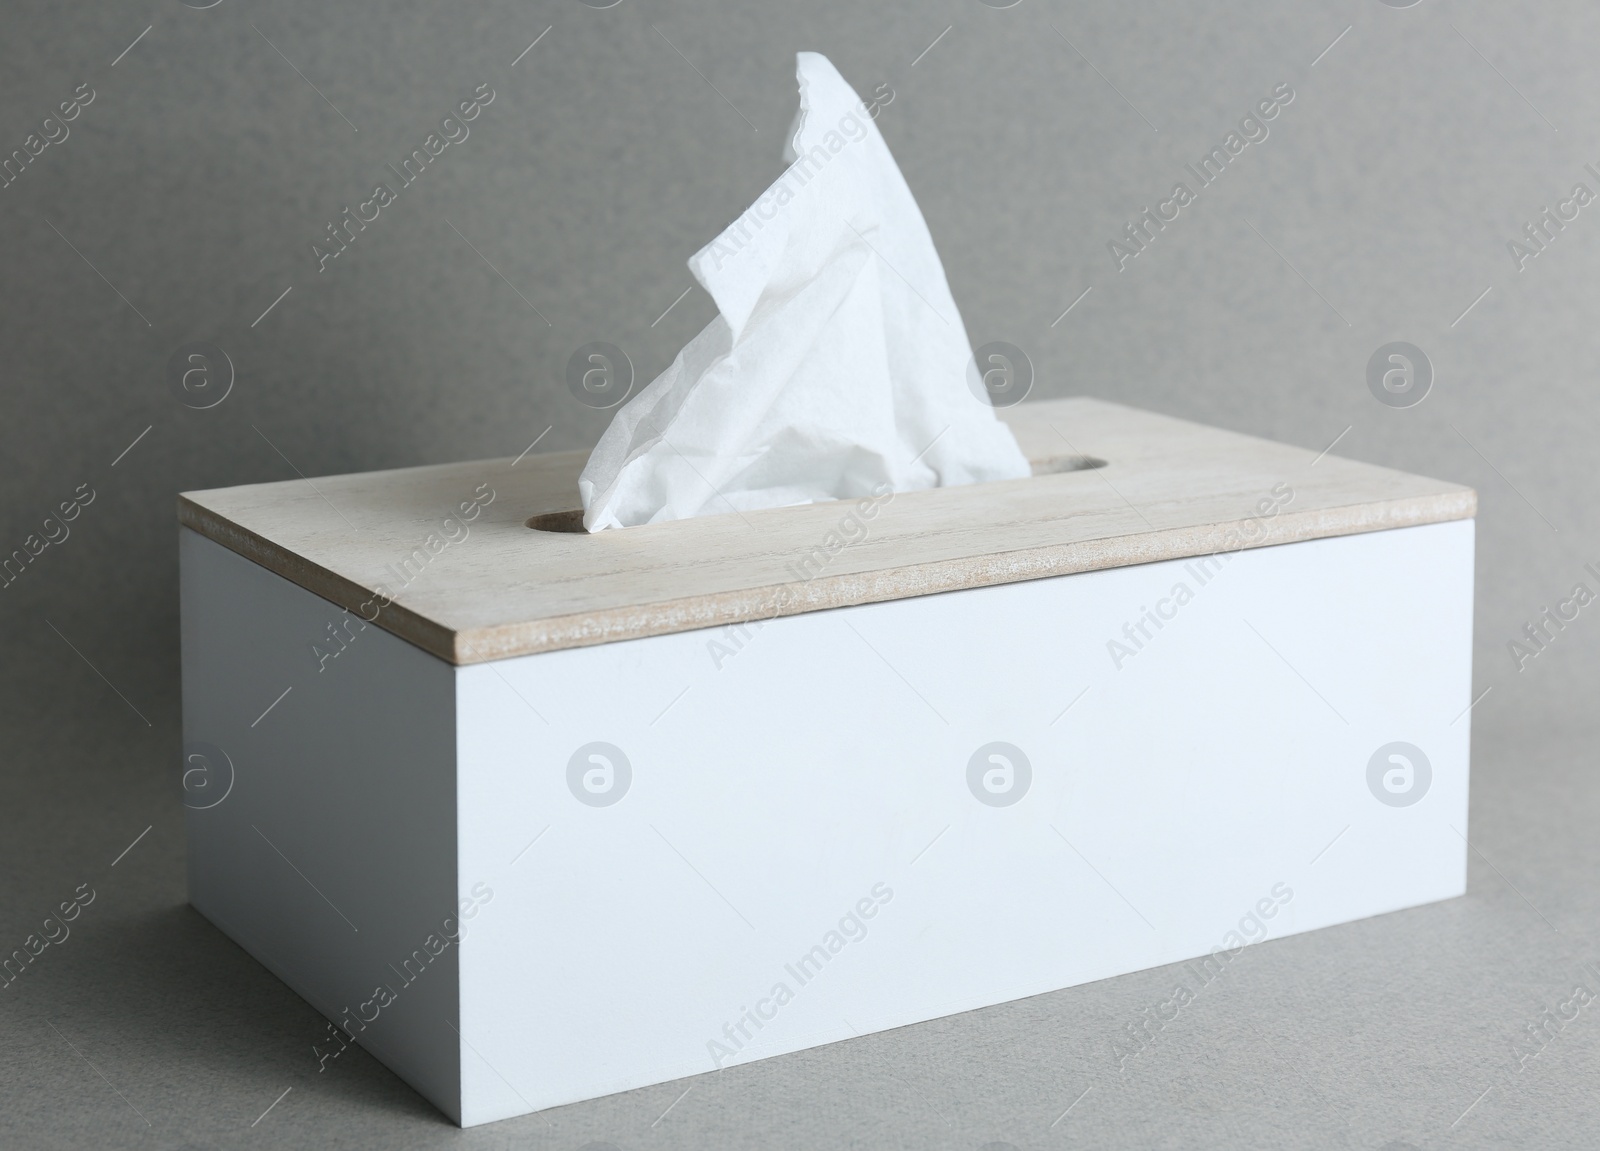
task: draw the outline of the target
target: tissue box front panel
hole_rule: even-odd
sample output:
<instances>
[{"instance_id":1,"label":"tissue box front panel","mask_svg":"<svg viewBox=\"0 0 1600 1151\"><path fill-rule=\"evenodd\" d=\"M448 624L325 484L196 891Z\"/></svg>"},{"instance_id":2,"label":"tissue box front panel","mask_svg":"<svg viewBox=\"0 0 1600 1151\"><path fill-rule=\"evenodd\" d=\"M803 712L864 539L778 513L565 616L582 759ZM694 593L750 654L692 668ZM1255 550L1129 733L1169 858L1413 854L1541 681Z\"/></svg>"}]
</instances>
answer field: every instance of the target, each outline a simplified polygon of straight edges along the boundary
<instances>
[{"instance_id":1,"label":"tissue box front panel","mask_svg":"<svg viewBox=\"0 0 1600 1151\"><path fill-rule=\"evenodd\" d=\"M509 659L457 670L459 887L493 890L460 948L462 1122L474 1124L1194 957L1192 984L1250 943L1461 894L1465 890L1473 524L1467 520L1242 551L1230 557L1146 564Z\"/></svg>"}]
</instances>

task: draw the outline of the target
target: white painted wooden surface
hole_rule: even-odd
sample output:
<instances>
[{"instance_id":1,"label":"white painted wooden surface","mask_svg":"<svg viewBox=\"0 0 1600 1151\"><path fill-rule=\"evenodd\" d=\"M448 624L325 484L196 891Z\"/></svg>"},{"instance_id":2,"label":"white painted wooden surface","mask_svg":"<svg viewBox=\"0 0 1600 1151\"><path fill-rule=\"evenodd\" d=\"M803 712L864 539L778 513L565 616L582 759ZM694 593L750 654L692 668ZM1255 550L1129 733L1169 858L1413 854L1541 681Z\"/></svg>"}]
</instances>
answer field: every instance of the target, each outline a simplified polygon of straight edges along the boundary
<instances>
[{"instance_id":1,"label":"white painted wooden surface","mask_svg":"<svg viewBox=\"0 0 1600 1151\"><path fill-rule=\"evenodd\" d=\"M444 1112L459 1121L458 950L449 947L423 965L405 963L459 906L456 901L457 847L454 668L377 628L355 629L342 654L320 664L311 644L337 651L326 631L347 619L338 608L191 531L180 532L184 746L187 754L205 743L225 756L208 755L209 782L193 776L184 790L189 901L197 910L332 1021L348 1020L360 1043ZM329 1031L307 1032L304 1072L317 1074L318 1055L341 1050ZM387 1008L374 999L380 984L398 993Z\"/></svg>"},{"instance_id":2,"label":"white painted wooden surface","mask_svg":"<svg viewBox=\"0 0 1600 1151\"><path fill-rule=\"evenodd\" d=\"M1465 888L1467 806L1473 523L1463 521L1240 552L1203 587L1180 560L814 613L769 622L721 661L708 646L726 632L686 632L458 669L460 883L485 882L496 894L461 953L462 1114L469 1125L1206 954L1269 898L1275 937L1461 894ZM1366 782L1373 751L1396 740L1424 749L1434 772L1425 798L1408 808L1379 803ZM1032 786L1013 806L985 806L967 786L968 758L994 740L1019 747L1032 763ZM614 806L588 807L568 786L569 757L596 741L623 751L632 783ZM883 883L893 898L803 987L788 969ZM1106 642L1183 582L1194 595L1119 671ZM775 1016L736 1047L723 1029L757 1007ZM773 1012L779 982L794 999Z\"/></svg>"},{"instance_id":3,"label":"white painted wooden surface","mask_svg":"<svg viewBox=\"0 0 1600 1151\"><path fill-rule=\"evenodd\" d=\"M191 901L218 926L332 1019L389 986L396 998L358 1041L466 1126L1231 948L1230 930L1275 937L1461 894L1465 885L1473 524L1468 520L1241 551L1202 582L1193 563L1169 561L798 615L735 636L726 629L684 632L454 668L372 627L320 667L311 645L340 609L190 532L184 532L184 738L226 748L238 776L220 805L188 812ZM1397 740L1422 748L1433 768L1427 793L1412 807L1379 803L1366 779L1373 751ZM966 777L973 752L998 740L1023 750L1032 784L1013 806L980 803ZM613 806L589 806L568 783L573 753L597 742L622 750L632 769L628 789ZM397 969L454 909L474 911L461 946L409 985ZM803 986L787 969L868 899L875 916ZM1169 617L1133 655L1115 659L1106 646L1149 608ZM745 1007L773 1016L734 1043ZM1207 994L1198 966L1174 976ZM780 981L794 998L773 1011Z\"/></svg>"}]
</instances>

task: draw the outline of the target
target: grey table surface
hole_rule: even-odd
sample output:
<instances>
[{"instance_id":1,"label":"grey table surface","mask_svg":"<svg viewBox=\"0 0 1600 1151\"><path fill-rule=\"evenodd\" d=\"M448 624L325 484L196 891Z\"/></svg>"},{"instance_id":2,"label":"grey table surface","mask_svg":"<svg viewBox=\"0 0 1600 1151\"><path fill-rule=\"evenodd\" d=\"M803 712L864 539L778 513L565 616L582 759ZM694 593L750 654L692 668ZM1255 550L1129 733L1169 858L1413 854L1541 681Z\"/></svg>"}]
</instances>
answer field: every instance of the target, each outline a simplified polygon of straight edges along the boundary
<instances>
[{"instance_id":1,"label":"grey table surface","mask_svg":"<svg viewBox=\"0 0 1600 1151\"><path fill-rule=\"evenodd\" d=\"M1600 193L1600 7L1582 0L1249 0L1229 5L1101 0L464 0L461 4L86 0L6 5L0 24L0 557L38 548L0 587L0 952L20 945L82 883L97 893L70 933L0 995L0 1147L947 1148L1600 1147L1600 1003L1557 1017L1578 983L1600 992L1600 778L1595 771L1600 635L1589 605L1531 657L1508 646L1600 560L1594 445L1600 438L1600 208L1571 199L1575 183ZM798 49L823 50L866 98L928 221L973 344L1004 340L1026 353L1036 397L1090 395L1473 486L1480 492L1476 613L1469 891L1465 898L1253 947L1122 1067L1112 1045L1168 994L1175 972L1156 970L461 1133L359 1050L317 1071L320 1017L186 906L181 818L174 493L187 489L592 446L612 415L577 400L564 377L573 353L595 339L623 347L642 386L715 314L683 263L777 178ZM495 102L337 257L322 261L311 244L482 83ZM1234 130L1257 137L1133 258L1109 246ZM1414 344L1433 374L1424 403L1392 407L1369 388L1369 367L1393 340ZM1239 122L1280 84L1296 93L1262 133ZM81 490L95 494L65 535L43 519ZM177 387L198 341L210 392ZM65 125L44 123L82 87L94 97Z\"/></svg>"}]
</instances>

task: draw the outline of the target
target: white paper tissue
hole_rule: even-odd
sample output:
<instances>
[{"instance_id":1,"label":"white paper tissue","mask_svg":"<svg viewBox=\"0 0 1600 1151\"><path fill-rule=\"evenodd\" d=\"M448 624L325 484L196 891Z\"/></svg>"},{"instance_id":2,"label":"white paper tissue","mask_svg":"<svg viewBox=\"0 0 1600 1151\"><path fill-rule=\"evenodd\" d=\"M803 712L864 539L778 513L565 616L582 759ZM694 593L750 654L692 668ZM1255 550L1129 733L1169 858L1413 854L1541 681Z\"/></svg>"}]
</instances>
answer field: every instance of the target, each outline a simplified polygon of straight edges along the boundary
<instances>
[{"instance_id":1,"label":"white paper tissue","mask_svg":"<svg viewBox=\"0 0 1600 1151\"><path fill-rule=\"evenodd\" d=\"M826 57L806 51L797 55L800 106L783 176L723 233L689 260L690 271L713 298L720 312L659 377L619 410L579 477L585 527L591 531L695 516L863 496L884 488L899 491L1028 476L1030 468L1009 430L969 386L972 350L924 219L880 134L859 98Z\"/></svg>"}]
</instances>

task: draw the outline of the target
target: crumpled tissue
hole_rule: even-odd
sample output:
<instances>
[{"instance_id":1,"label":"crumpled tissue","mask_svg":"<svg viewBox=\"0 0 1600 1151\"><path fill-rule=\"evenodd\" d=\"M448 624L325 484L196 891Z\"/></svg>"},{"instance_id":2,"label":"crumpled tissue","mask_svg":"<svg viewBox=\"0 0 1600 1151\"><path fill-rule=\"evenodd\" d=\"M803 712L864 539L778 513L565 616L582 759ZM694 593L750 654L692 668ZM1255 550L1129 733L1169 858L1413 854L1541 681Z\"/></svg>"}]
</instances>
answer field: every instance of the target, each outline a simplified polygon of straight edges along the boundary
<instances>
[{"instance_id":1,"label":"crumpled tissue","mask_svg":"<svg viewBox=\"0 0 1600 1151\"><path fill-rule=\"evenodd\" d=\"M968 338L925 221L883 138L859 97L825 56L803 51L797 58L800 104L781 176L745 213L688 261L689 270L715 301L720 314L682 349L670 366L619 410L579 476L585 527L590 531L690 517L1028 476L1030 468L1012 435L983 398Z\"/></svg>"}]
</instances>

